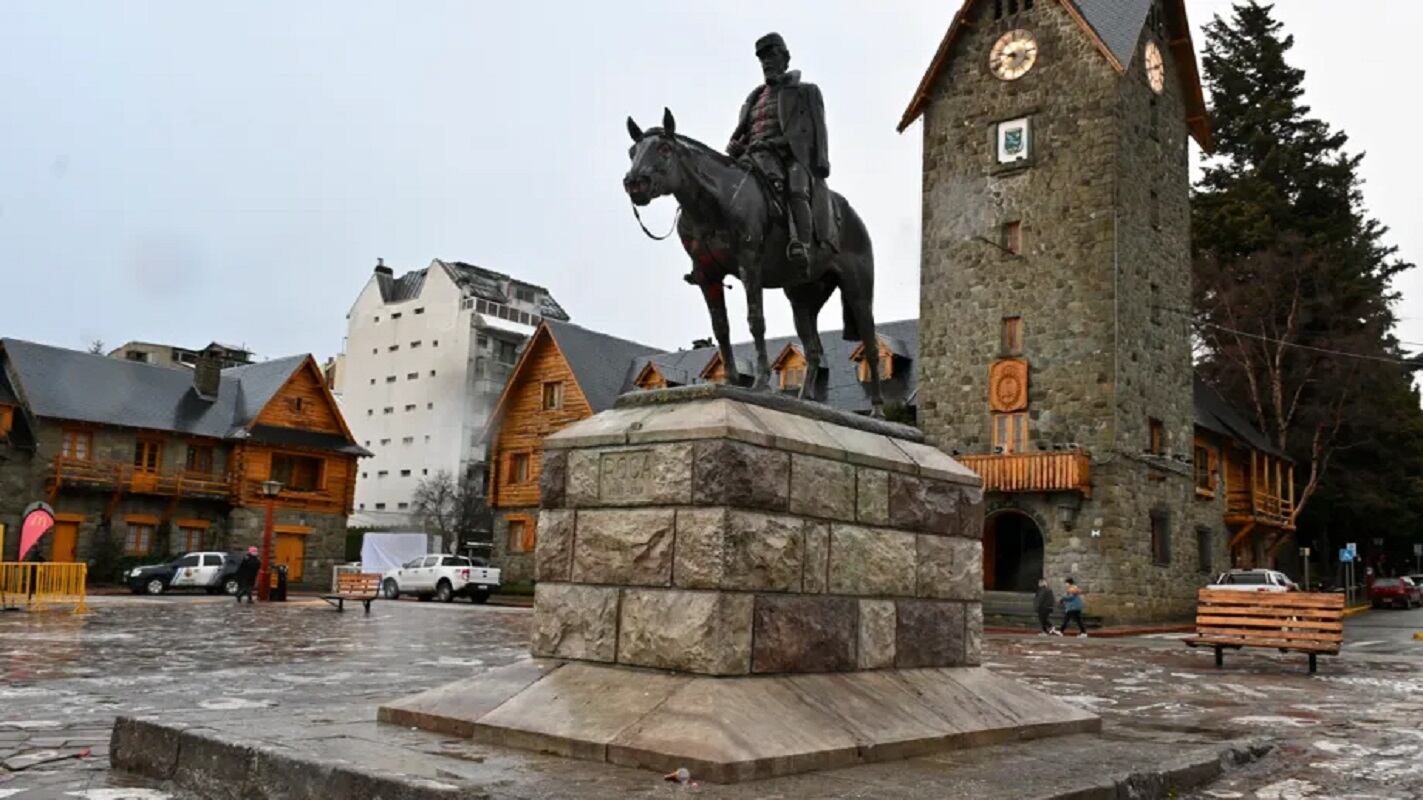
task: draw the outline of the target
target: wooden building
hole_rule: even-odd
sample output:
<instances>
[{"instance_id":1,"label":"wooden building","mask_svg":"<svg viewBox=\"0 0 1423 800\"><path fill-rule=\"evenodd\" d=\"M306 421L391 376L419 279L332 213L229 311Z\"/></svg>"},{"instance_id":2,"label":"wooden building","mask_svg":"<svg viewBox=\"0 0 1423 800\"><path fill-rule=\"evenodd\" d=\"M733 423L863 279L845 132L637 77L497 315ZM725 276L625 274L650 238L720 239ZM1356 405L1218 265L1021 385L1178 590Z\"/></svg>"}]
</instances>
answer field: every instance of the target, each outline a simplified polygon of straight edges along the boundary
<instances>
[{"instance_id":1,"label":"wooden building","mask_svg":"<svg viewBox=\"0 0 1423 800\"><path fill-rule=\"evenodd\" d=\"M275 500L275 561L287 565L292 582L325 578L327 568L344 557L345 520L352 504L357 458L366 454L352 436L316 362L309 356L296 356L222 370L217 359L203 358L190 370L110 358L13 339L0 339L0 521L17 531L20 514L29 503L43 498L55 509L59 525L42 540L39 555L49 561L85 561L103 570L129 559L157 560L188 549L236 550L261 543L265 514L264 480L279 480L283 487ZM2 558L13 559L18 549L17 537L8 537Z\"/></svg>"}]
</instances>

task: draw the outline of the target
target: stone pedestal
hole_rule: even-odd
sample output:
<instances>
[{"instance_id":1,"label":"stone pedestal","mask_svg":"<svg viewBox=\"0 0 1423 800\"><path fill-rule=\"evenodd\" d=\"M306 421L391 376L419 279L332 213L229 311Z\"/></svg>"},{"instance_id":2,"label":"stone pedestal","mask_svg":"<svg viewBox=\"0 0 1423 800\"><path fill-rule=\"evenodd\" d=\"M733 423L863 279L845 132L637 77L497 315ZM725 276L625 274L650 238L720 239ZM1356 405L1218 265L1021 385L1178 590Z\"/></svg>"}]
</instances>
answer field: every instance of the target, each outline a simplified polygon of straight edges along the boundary
<instances>
[{"instance_id":1,"label":"stone pedestal","mask_svg":"<svg viewBox=\"0 0 1423 800\"><path fill-rule=\"evenodd\" d=\"M917 430L774 396L715 385L627 395L613 408L545 439L536 553L537 584L529 666L478 678L462 691L441 690L382 708L381 719L569 755L658 768L694 763L708 781L742 780L1025 736L1097 729L1099 720L980 669L983 504L979 477L923 442Z\"/></svg>"}]
</instances>

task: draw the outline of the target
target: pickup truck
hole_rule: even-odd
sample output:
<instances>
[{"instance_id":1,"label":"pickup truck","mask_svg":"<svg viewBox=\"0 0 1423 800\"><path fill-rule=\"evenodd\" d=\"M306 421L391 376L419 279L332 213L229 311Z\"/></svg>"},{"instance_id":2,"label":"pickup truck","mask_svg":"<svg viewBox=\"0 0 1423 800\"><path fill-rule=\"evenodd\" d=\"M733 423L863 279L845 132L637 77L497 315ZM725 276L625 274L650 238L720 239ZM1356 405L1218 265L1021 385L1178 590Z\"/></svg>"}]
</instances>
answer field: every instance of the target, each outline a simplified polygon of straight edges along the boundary
<instances>
[{"instance_id":1,"label":"pickup truck","mask_svg":"<svg viewBox=\"0 0 1423 800\"><path fill-rule=\"evenodd\" d=\"M473 603L485 603L500 584L500 569L476 565L469 557L443 554L432 554L412 560L382 576L382 593L388 599L397 599L402 593L414 595L421 600L437 599L443 602L450 602L457 596L469 597Z\"/></svg>"},{"instance_id":2,"label":"pickup truck","mask_svg":"<svg viewBox=\"0 0 1423 800\"><path fill-rule=\"evenodd\" d=\"M220 552L188 552L178 556L168 563L136 567L129 570L124 574L125 581L133 593L156 595L175 589L201 589L211 594L225 593L231 595L236 593L237 583L235 575L240 559Z\"/></svg>"}]
</instances>

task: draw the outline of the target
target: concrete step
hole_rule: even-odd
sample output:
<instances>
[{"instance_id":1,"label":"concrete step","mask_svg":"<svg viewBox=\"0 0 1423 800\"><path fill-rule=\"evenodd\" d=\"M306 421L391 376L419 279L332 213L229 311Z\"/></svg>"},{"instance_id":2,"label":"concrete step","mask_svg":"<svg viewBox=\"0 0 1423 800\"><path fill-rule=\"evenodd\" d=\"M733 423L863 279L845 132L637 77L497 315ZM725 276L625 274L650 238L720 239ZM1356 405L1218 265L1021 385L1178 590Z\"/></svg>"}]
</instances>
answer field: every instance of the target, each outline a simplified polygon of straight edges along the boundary
<instances>
[{"instance_id":1,"label":"concrete step","mask_svg":"<svg viewBox=\"0 0 1423 800\"><path fill-rule=\"evenodd\" d=\"M642 770L526 752L371 722L295 726L288 715L273 714L270 722L251 718L202 727L121 717L115 724L111 753L113 767L159 779L183 797L288 800L394 798L405 800L485 799L546 800L664 795L670 790L659 775ZM955 751L909 759L730 785L707 784L692 776L694 794L712 800L794 797L808 800L901 798L906 800L1152 800L1179 797L1216 779L1226 770L1255 761L1269 752L1271 746L1255 740L1221 741L1185 734L1153 740L1110 732L1080 734Z\"/></svg>"}]
</instances>

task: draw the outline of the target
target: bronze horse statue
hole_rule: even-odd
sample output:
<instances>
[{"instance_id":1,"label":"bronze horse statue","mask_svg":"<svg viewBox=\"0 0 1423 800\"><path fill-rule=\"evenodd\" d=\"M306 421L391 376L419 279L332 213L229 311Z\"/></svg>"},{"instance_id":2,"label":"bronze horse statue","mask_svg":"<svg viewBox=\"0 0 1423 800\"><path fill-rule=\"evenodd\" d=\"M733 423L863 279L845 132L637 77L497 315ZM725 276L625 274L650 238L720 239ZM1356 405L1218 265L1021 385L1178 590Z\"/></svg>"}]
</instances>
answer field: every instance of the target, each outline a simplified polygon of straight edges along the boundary
<instances>
[{"instance_id":1,"label":"bronze horse statue","mask_svg":"<svg viewBox=\"0 0 1423 800\"><path fill-rule=\"evenodd\" d=\"M841 195L832 192L833 211L840 222L839 248L815 244L808 269L795 266L785 257L789 234L783 215L775 214L764 185L746 165L698 141L678 134L671 110L664 110L663 126L642 131L630 116L626 123L634 144L630 150L631 166L623 185L634 206L645 206L657 197L673 195L681 206L676 229L693 265L687 280L701 289L726 371L727 384L740 385L741 379L732 352L723 286L726 277L739 277L747 294L748 320L756 352L756 374L751 388L764 391L770 384L770 367L764 337L763 289L782 288L791 303L797 335L802 344L808 368L799 394L802 399L818 399L826 389L820 369L823 355L817 315L835 290L840 289L843 318L843 339L863 343L870 377L869 389L875 417L883 415L878 353L873 314L874 266L871 239L861 219Z\"/></svg>"}]
</instances>

